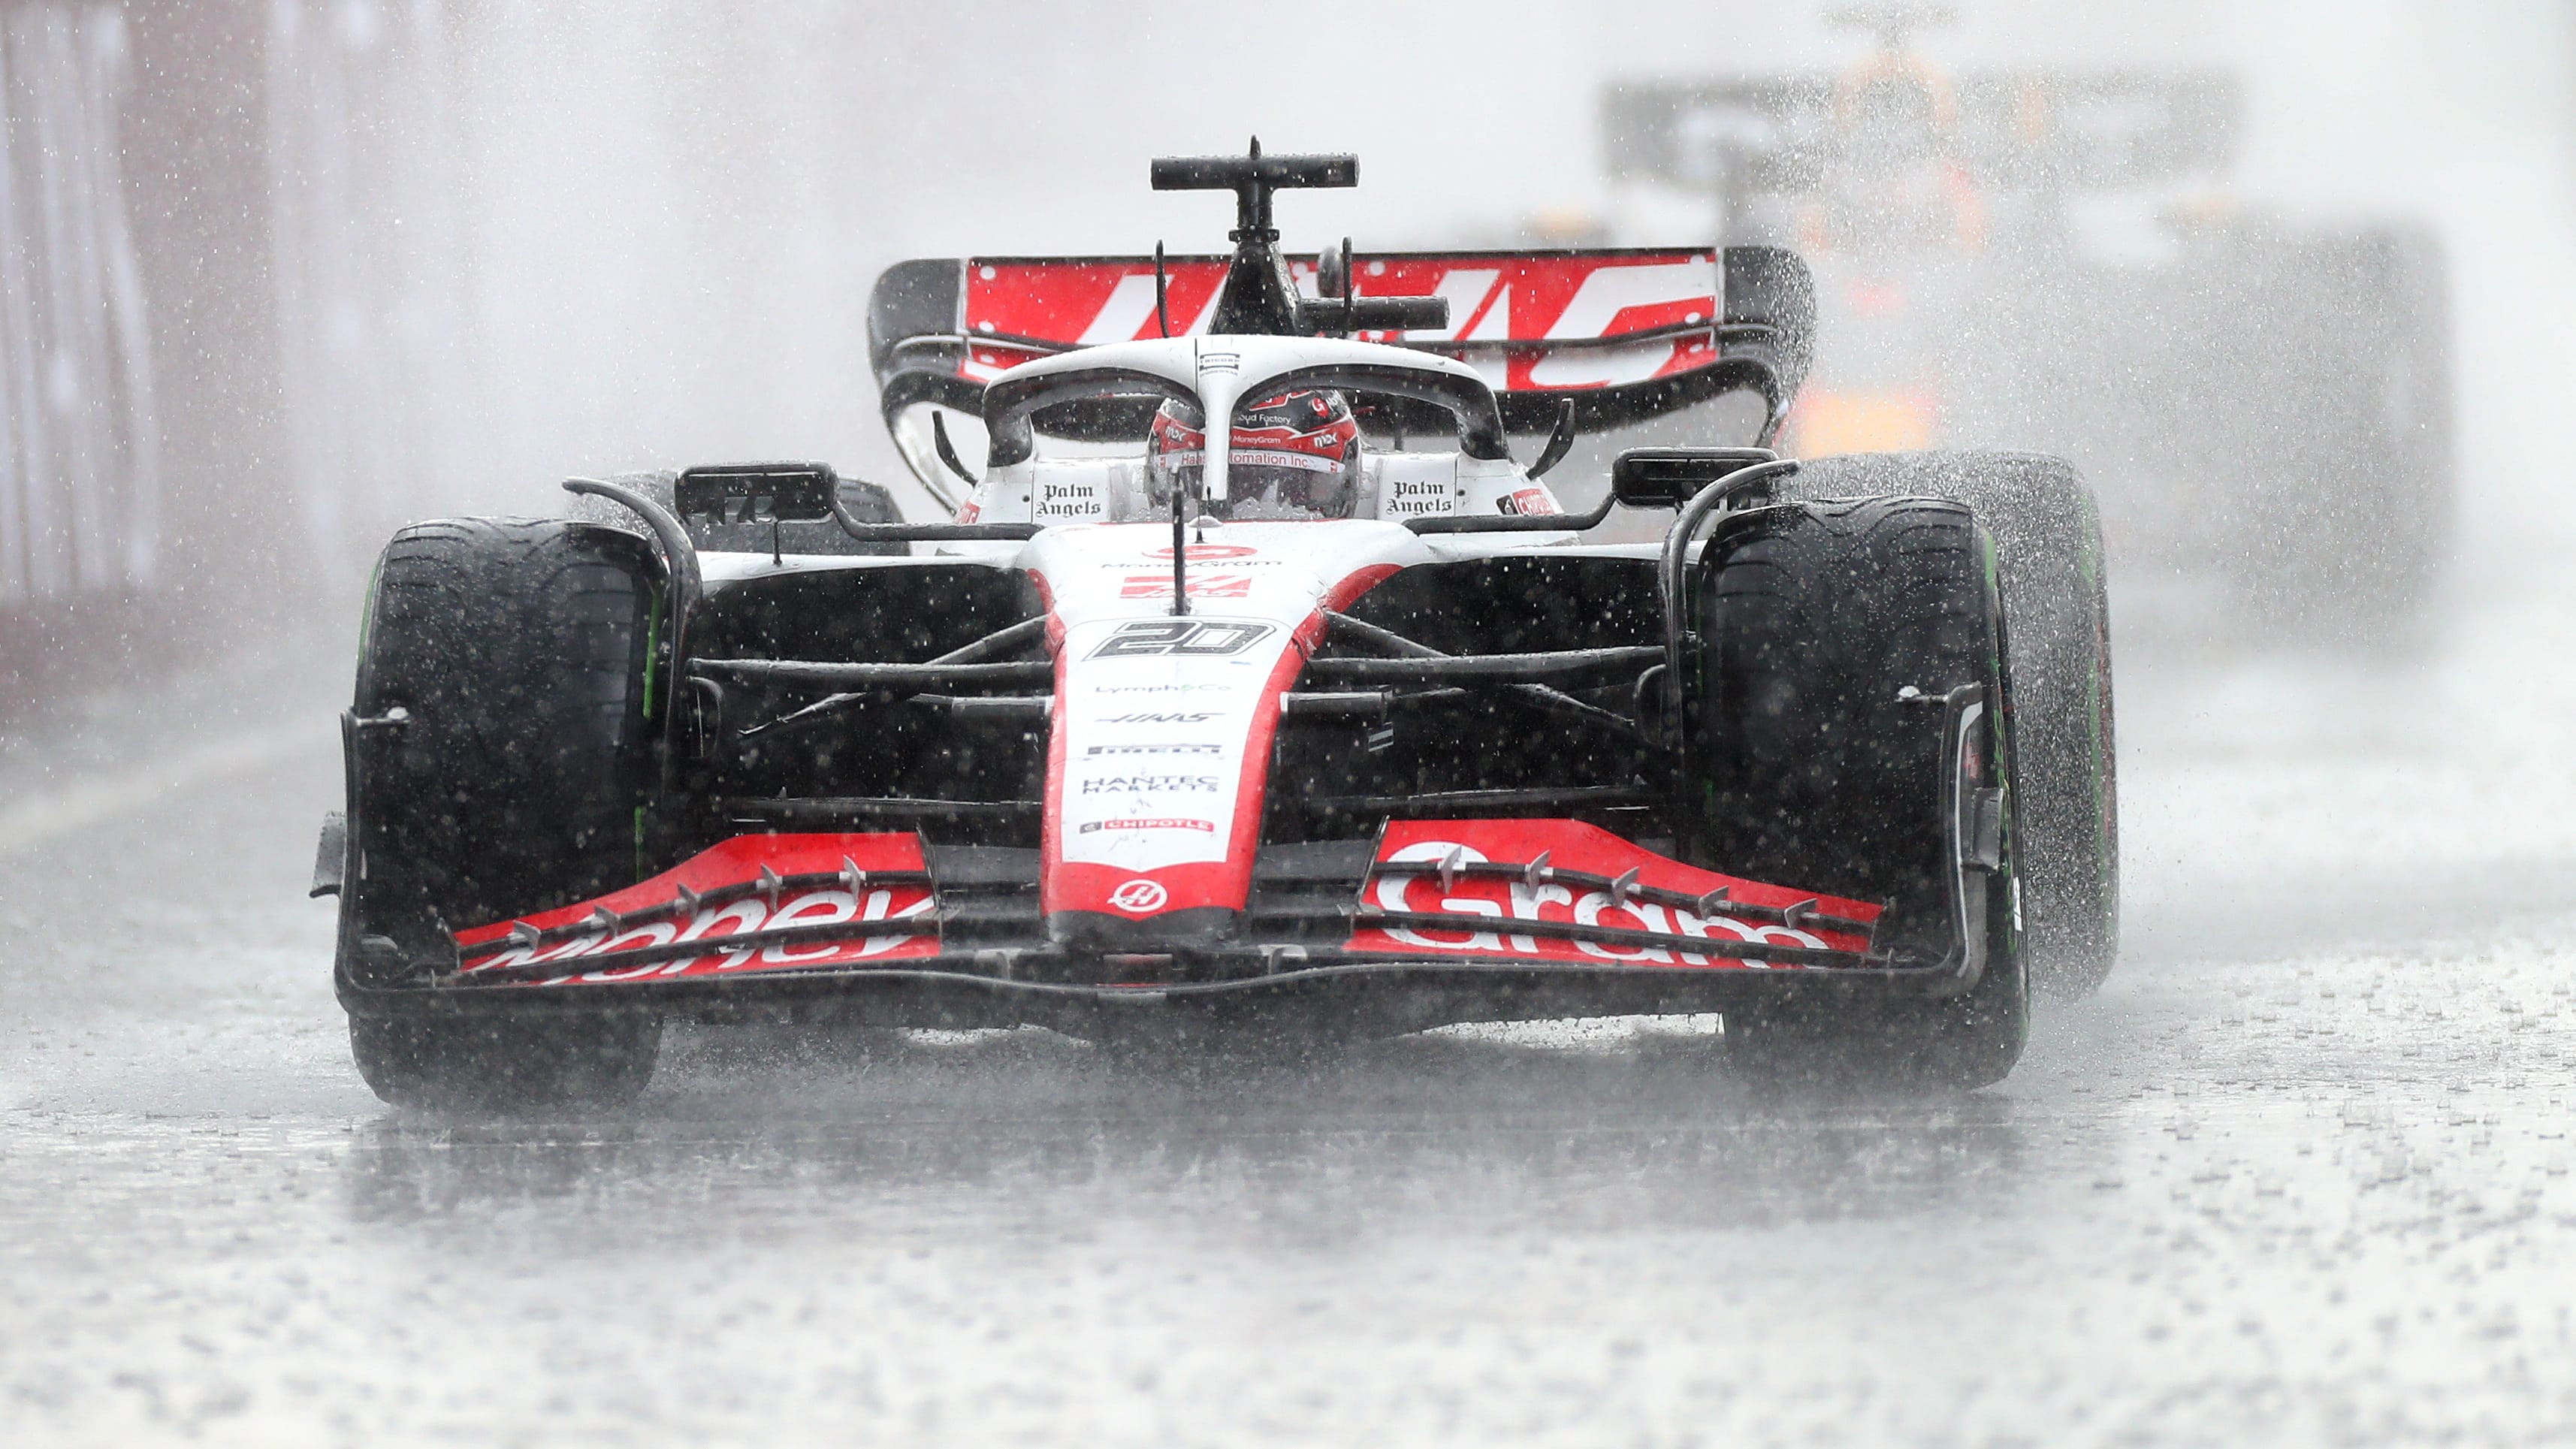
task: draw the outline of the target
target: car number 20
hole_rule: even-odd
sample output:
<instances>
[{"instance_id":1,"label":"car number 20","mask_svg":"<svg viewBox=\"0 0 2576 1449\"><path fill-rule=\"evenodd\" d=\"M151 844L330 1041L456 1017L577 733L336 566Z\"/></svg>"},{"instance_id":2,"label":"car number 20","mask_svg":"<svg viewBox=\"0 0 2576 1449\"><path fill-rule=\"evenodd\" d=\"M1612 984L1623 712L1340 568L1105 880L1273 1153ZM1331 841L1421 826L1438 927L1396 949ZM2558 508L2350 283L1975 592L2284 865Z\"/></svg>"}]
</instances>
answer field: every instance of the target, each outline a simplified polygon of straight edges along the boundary
<instances>
[{"instance_id":1,"label":"car number 20","mask_svg":"<svg viewBox=\"0 0 2576 1449\"><path fill-rule=\"evenodd\" d=\"M1242 652L1272 632L1272 626L1266 623L1174 619L1127 622L1090 654L1090 658L1158 656L1231 656Z\"/></svg>"}]
</instances>

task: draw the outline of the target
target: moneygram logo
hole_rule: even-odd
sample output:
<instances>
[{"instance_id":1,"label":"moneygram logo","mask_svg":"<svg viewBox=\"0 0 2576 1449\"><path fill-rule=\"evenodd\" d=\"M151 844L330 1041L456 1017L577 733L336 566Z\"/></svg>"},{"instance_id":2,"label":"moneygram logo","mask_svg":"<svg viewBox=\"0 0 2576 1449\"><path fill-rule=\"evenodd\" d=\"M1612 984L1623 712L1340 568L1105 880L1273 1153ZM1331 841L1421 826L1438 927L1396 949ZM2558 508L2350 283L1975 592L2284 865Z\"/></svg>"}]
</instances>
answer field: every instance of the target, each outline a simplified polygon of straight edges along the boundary
<instances>
[{"instance_id":1,"label":"moneygram logo","mask_svg":"<svg viewBox=\"0 0 2576 1449\"><path fill-rule=\"evenodd\" d=\"M1188 561L1231 559L1250 557L1257 553L1256 548L1240 545L1196 543L1187 546L1186 557ZM1144 557L1168 561L1174 556L1172 547L1164 547L1147 551Z\"/></svg>"},{"instance_id":2,"label":"moneygram logo","mask_svg":"<svg viewBox=\"0 0 2576 1449\"><path fill-rule=\"evenodd\" d=\"M1168 897L1167 891L1160 883L1144 878L1134 878L1121 885L1108 898L1111 905L1124 912L1140 915L1158 910L1166 904Z\"/></svg>"}]
</instances>

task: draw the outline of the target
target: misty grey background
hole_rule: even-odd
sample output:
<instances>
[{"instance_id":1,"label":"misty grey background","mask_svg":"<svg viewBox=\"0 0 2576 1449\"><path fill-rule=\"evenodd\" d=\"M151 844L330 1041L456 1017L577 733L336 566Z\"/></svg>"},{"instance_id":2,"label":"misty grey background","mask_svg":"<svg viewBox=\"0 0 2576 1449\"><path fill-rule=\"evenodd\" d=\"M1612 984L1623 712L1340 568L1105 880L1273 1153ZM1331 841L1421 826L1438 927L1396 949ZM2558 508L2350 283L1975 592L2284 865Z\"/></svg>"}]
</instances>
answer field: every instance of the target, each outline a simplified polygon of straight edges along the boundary
<instances>
[{"instance_id":1,"label":"misty grey background","mask_svg":"<svg viewBox=\"0 0 2576 1449\"><path fill-rule=\"evenodd\" d=\"M863 347L865 291L882 265L903 256L1202 247L1222 238L1222 203L1142 188L1149 155L1234 149L1255 132L1273 149L1359 151L1364 185L1282 204L1287 244L1433 245L1555 208L1618 216L1632 230L1709 224L1686 208L1643 206L1604 176L1595 112L1605 79L1847 64L1862 44L1805 5L1612 3L1577 6L1502 3L1375 6L1343 17L1258 6L1167 4L763 5L483 5L455 48L470 324L463 332L474 445L451 475L477 501L508 499L563 472L631 463L810 453L886 479L902 472L876 421ZM2302 216L2431 213L2455 258L2467 544L2484 549L2528 534L2490 519L2503 499L2568 529L2564 467L2538 420L2555 411L2576 347L2553 321L2576 269L2576 20L2553 4L2175 4L2148 7L1978 3L1921 44L1944 62L2239 66L2251 92L2240 192Z\"/></svg>"},{"instance_id":2,"label":"misty grey background","mask_svg":"<svg viewBox=\"0 0 2576 1449\"><path fill-rule=\"evenodd\" d=\"M441 1123L385 1110L356 1079L327 981L330 907L302 899L318 815L334 805L356 581L395 521L463 507L554 511L562 473L801 454L893 478L865 371L863 300L877 268L901 255L1207 245L1223 203L1143 190L1149 155L1265 145L1361 153L1364 187L1282 203L1290 243L1432 244L1576 207L1639 231L1706 220L1602 176L1593 107L1606 78L1842 64L1861 46L1801 5L1265 5L202 4L135 8L275 41L237 74L221 52L141 51L136 85L185 94L210 135L275 135L274 167L242 182L282 227L273 249L192 259L148 298L186 343L166 368L224 378L225 350L274 325L284 372L204 415L168 467L172 551L190 541L190 492L230 467L281 503L280 587L217 618L245 644L90 683L0 727L0 1443L2502 1443L2576 1439L2576 1189L2569 1173L2576 967L2576 582L2558 562L2576 527L2565 441L2576 368L2576 15L2567 4L1979 4L1923 45L1947 62L2240 66L2253 104L2240 192L2307 217L2429 214L2452 249L2462 460L2461 550L2426 638L2375 657L2155 636L2120 665L2128 951L2100 998L2042 1007L2023 1067L1993 1091L1929 1102L1761 1096L1715 1070L1705 1021L1436 1033L1286 1073L1116 1059L1041 1032L837 1042L685 1030L638 1113L594 1121ZM134 142L143 221L229 205L166 130ZM209 605L156 600L158 628ZM282 317L245 311L275 281Z\"/></svg>"}]
</instances>

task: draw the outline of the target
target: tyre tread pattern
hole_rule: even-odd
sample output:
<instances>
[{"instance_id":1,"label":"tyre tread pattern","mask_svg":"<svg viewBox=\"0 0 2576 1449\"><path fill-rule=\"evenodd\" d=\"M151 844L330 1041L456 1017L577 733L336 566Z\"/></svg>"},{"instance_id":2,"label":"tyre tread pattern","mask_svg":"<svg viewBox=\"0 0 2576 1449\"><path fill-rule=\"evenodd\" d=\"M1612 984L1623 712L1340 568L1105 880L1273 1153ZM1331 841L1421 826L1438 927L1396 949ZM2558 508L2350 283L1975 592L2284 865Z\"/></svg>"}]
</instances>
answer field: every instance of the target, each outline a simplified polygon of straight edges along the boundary
<instances>
[{"instance_id":1,"label":"tyre tread pattern","mask_svg":"<svg viewBox=\"0 0 2576 1449\"><path fill-rule=\"evenodd\" d=\"M1938 712L1898 700L1907 686L1935 696L1966 685L1985 685L1990 700L2008 698L2004 624L1990 541L1966 506L1930 497L1876 497L1791 504L1765 510L1712 542L1701 600L1703 674L1694 732L1707 790L1703 838L1716 868L1890 904L1880 942L1939 956L1953 947L1950 844L1940 811L1944 773ZM2027 977L2001 880L1985 896L1985 969L1969 990L1948 999L1892 1001L1808 994L1727 1019L1730 1054L1753 1072L1946 1089L1971 1089L2001 1079L2018 1059L2027 1035ZM2000 709L1989 715L1986 741L1996 778L2012 778L2012 722Z\"/></svg>"},{"instance_id":2,"label":"tyre tread pattern","mask_svg":"<svg viewBox=\"0 0 2576 1449\"><path fill-rule=\"evenodd\" d=\"M1967 503L1994 539L2008 624L2007 657L2017 756L2026 944L2034 980L2053 994L2077 997L2098 988L2115 964L2119 935L2119 857L2115 722L2104 555L2098 510L2081 476L2062 459L2039 454L1992 451L1932 451L1805 460L1787 488L1798 499L1898 493Z\"/></svg>"},{"instance_id":3,"label":"tyre tread pattern","mask_svg":"<svg viewBox=\"0 0 2576 1449\"><path fill-rule=\"evenodd\" d=\"M454 927L495 920L583 898L631 880L633 815L647 761L642 677L651 587L643 543L621 531L565 520L461 519L415 524L399 532L383 553L357 684L357 709L373 717L399 706L411 717L396 739L371 759L363 820L367 860L390 867L387 888Z\"/></svg>"}]
</instances>

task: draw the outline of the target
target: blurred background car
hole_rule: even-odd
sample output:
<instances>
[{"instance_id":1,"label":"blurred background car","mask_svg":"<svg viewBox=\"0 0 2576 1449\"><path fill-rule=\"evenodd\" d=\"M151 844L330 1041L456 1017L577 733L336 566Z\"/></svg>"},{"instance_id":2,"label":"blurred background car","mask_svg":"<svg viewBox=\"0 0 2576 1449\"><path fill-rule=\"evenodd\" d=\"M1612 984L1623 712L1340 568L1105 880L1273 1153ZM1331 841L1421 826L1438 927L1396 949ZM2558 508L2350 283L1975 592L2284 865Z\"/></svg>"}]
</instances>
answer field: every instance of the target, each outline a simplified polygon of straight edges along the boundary
<instances>
[{"instance_id":1,"label":"blurred background car","mask_svg":"<svg viewBox=\"0 0 2576 1449\"><path fill-rule=\"evenodd\" d=\"M2419 629L2450 539L2454 487L2446 271L2438 237L2406 212L2323 222L2296 219L2247 200L2230 181L2246 114L2246 82L2233 68L1946 68L1918 42L1922 30L1956 21L1950 7L1892 4L1826 12L1870 47L1839 70L1615 82L1603 92L1605 150L1611 171L1710 199L1725 240L1795 246L1816 270L1820 324L1816 368L1791 417L1787 451L1800 455L2018 443L2071 457L2095 482L2122 582L2176 624L2377 643Z\"/></svg>"},{"instance_id":2,"label":"blurred background car","mask_svg":"<svg viewBox=\"0 0 2576 1449\"><path fill-rule=\"evenodd\" d=\"M551 508L550 483L596 461L736 456L787 445L918 497L876 424L865 336L866 279L899 256L956 253L1023 217L1033 250L1119 253L1180 232L1182 216L1104 207L1137 136L1214 149L1260 129L1300 145L1366 147L1378 211L1315 214L1309 241L1407 249L1821 233L1827 349L1795 441L1810 451L1923 435L1938 444L2027 439L2077 455L2105 496L2124 625L2259 650L2306 635L2388 639L2437 628L2489 559L2539 557L2576 527L2551 427L2576 343L2553 319L2576 289L2576 120L2567 17L2552 6L2178 2L2149 25L2017 0L1981 0L1944 27L1832 24L1819 8L1721 0L1388 9L1369 36L1510 102L1440 106L1355 70L1307 76L1293 106L1184 77L1192 110L1109 83L1143 46L1249 41L1259 24L1158 0L1087 4L1046 23L975 0L939 9L459 0L0 0L0 404L0 713L341 617L376 539L405 520L462 510ZM1555 477L1581 502L1633 436L1578 451Z\"/></svg>"}]
</instances>

